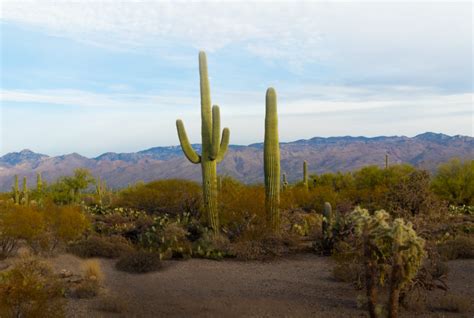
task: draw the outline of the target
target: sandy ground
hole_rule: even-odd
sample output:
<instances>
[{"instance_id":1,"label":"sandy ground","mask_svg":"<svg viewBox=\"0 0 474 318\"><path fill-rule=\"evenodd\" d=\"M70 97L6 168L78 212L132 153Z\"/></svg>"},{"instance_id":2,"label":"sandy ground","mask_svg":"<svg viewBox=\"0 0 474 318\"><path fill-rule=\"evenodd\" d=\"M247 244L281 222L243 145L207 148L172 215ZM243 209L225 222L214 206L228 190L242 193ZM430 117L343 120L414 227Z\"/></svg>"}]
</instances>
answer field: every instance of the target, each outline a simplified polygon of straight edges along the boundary
<instances>
[{"instance_id":1,"label":"sandy ground","mask_svg":"<svg viewBox=\"0 0 474 318\"><path fill-rule=\"evenodd\" d=\"M92 300L71 300L68 305L68 317L367 317L366 311L357 308L356 300L361 291L355 291L349 284L336 282L331 277L332 262L330 258L306 254L302 254L270 262L217 261L194 259L183 261L166 261L163 271L146 274L128 274L114 270L114 260L100 260L105 277L103 295L112 294L127 308L119 314L106 313L95 310L102 296ZM450 272L450 292L460 294L474 299L474 259L449 262ZM57 269L66 269L80 273L80 264L84 261L71 255L61 255L51 260ZM402 317L474 317L474 313L457 314L435 311L420 313L402 311ZM432 294L432 302L442 295L439 291Z\"/></svg>"}]
</instances>

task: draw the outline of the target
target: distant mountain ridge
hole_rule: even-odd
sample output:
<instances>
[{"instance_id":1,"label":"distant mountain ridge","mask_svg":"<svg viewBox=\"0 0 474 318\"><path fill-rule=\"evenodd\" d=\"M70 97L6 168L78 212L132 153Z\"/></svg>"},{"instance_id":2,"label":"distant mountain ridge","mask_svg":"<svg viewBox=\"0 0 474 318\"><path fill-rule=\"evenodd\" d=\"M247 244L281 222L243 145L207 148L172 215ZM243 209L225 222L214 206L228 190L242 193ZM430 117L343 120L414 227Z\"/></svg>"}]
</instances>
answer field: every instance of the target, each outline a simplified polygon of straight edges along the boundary
<instances>
[{"instance_id":1,"label":"distant mountain ridge","mask_svg":"<svg viewBox=\"0 0 474 318\"><path fill-rule=\"evenodd\" d=\"M281 143L281 161L282 171L286 173L290 181L300 180L302 172L302 162L306 159L311 173L318 173L355 170L367 165L376 165L383 166L385 154L388 154L391 164L407 163L433 171L439 164L453 157L464 159L474 159L474 138L460 135L452 136L428 132L414 137L396 136L364 137L316 137L306 140ZM147 181L168 178L181 178L199 180L201 176L200 166L189 163L183 154L180 146L156 147L133 153L120 153L108 152L94 158L88 158L76 153L52 157L26 149L19 152L8 153L0 158L0 191L7 191L11 188L13 175L27 176L32 187L37 172L41 172L45 180L52 181L61 176L71 174L75 168L83 167L91 170L94 175L99 175L106 180L109 186L116 188L124 187L140 180ZM256 143L247 146L231 145L225 159L217 166L220 174L229 175L250 183L263 182L263 143ZM194 148L200 152L201 145L195 143Z\"/></svg>"}]
</instances>

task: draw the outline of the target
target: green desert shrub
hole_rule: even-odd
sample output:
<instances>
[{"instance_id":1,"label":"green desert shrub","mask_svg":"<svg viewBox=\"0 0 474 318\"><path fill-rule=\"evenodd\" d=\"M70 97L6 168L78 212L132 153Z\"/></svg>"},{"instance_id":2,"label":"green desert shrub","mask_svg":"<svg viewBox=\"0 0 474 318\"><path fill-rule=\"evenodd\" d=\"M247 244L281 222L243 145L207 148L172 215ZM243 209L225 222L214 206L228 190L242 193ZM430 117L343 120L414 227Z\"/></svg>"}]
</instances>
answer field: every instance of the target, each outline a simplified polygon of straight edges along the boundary
<instances>
[{"instance_id":1,"label":"green desert shrub","mask_svg":"<svg viewBox=\"0 0 474 318\"><path fill-rule=\"evenodd\" d=\"M458 159L452 159L452 160L439 166L436 174L432 181L431 185L433 190L441 199L445 200L454 205L474 205L474 160L470 160L462 161Z\"/></svg>"},{"instance_id":2,"label":"green desert shrub","mask_svg":"<svg viewBox=\"0 0 474 318\"><path fill-rule=\"evenodd\" d=\"M64 309L63 288L62 284L47 265L35 259L25 258L16 263L13 268L7 271L0 272L0 317L65 317Z\"/></svg>"},{"instance_id":3,"label":"green desert shrub","mask_svg":"<svg viewBox=\"0 0 474 318\"><path fill-rule=\"evenodd\" d=\"M198 216L201 208L201 187L195 182L185 180L172 179L168 180L161 180L152 182L145 184L138 184L119 193L119 197L115 205L118 207L122 207L145 211L152 214L167 214L172 216L184 213L189 213L194 216Z\"/></svg>"},{"instance_id":4,"label":"green desert shrub","mask_svg":"<svg viewBox=\"0 0 474 318\"><path fill-rule=\"evenodd\" d=\"M44 207L34 206L9 205L0 207L0 255L7 256L12 253L15 249L19 240L24 240L35 253L51 252L61 243L65 243L80 238L89 227L89 221L79 207L48 205Z\"/></svg>"},{"instance_id":5,"label":"green desert shrub","mask_svg":"<svg viewBox=\"0 0 474 318\"><path fill-rule=\"evenodd\" d=\"M192 243L189 238L192 236L187 229L197 222L191 218L190 214L184 214L171 218L167 215L157 216L153 216L153 223L139 234L138 239L138 245L143 249L160 253L161 257L166 259L173 258L187 258L191 256L192 252Z\"/></svg>"},{"instance_id":6,"label":"green desert shrub","mask_svg":"<svg viewBox=\"0 0 474 318\"><path fill-rule=\"evenodd\" d=\"M230 249L230 242L228 238L224 235L219 233L217 234L210 230L211 229L206 229L198 240L193 243L193 249L192 253L193 257L204 258L218 260L225 258L223 257L231 256Z\"/></svg>"},{"instance_id":7,"label":"green desert shrub","mask_svg":"<svg viewBox=\"0 0 474 318\"><path fill-rule=\"evenodd\" d=\"M419 215L426 216L434 216L448 213L446 205L437 198L431 190L430 185L430 176L428 172L423 170L416 170L406 175L402 176L395 182L389 183L387 193L385 206L387 207L391 214L397 217L411 217Z\"/></svg>"},{"instance_id":8,"label":"green desert shrub","mask_svg":"<svg viewBox=\"0 0 474 318\"><path fill-rule=\"evenodd\" d=\"M150 272L157 271L161 269L162 265L159 253L146 251L142 250L124 254L116 263L116 268L121 271L132 273L145 273Z\"/></svg>"},{"instance_id":9,"label":"green desert shrub","mask_svg":"<svg viewBox=\"0 0 474 318\"><path fill-rule=\"evenodd\" d=\"M116 236L111 237L91 236L91 237L69 244L67 251L72 254L73 254L82 258L91 258L96 257L111 258L115 258L119 257L125 253L129 252L133 250L133 248L124 238Z\"/></svg>"},{"instance_id":10,"label":"green desert shrub","mask_svg":"<svg viewBox=\"0 0 474 318\"><path fill-rule=\"evenodd\" d=\"M247 186L231 178L224 178L221 183L221 191L219 197L219 206L220 214L219 216L222 230L229 238L232 242L240 238L245 237L249 239L260 236L268 230L265 227L266 223L265 208L265 196L264 187L260 185L253 185Z\"/></svg>"}]
</instances>

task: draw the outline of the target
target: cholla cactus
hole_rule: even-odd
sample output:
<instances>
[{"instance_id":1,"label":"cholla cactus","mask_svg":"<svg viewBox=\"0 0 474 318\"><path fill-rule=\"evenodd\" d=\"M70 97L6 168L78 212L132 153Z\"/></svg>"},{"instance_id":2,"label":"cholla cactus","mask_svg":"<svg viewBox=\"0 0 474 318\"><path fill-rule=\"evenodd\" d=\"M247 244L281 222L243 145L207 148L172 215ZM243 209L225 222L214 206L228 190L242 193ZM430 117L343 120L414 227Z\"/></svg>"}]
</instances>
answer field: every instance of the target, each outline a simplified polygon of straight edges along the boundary
<instances>
[{"instance_id":1,"label":"cholla cactus","mask_svg":"<svg viewBox=\"0 0 474 318\"><path fill-rule=\"evenodd\" d=\"M369 313L371 318L377 317L377 287L388 273L387 270L388 264L391 268L390 281L389 317L393 318L397 317L398 313L399 294L402 288L412 281L421 265L424 255L424 240L418 237L410 222L406 224L402 219L395 219L392 223L388 213L383 210L376 211L374 215L370 215L367 210L357 208L351 215L356 235L361 239L362 243L367 296Z\"/></svg>"},{"instance_id":2,"label":"cholla cactus","mask_svg":"<svg viewBox=\"0 0 474 318\"><path fill-rule=\"evenodd\" d=\"M14 178L14 184L12 188L12 192L14 203L18 205L19 203L20 205L20 193L19 186L18 175L15 175Z\"/></svg>"},{"instance_id":3,"label":"cholla cactus","mask_svg":"<svg viewBox=\"0 0 474 318\"><path fill-rule=\"evenodd\" d=\"M189 142L182 120L176 120L177 129L180 142L183 151L188 160L195 164L201 164L203 188L204 206L208 216L208 221L211 228L217 233L219 229L219 224L217 198L218 194L217 185L217 163L223 160L228 147L229 142L230 132L228 128L224 128L222 132L222 138L220 135L220 111L218 106L213 106L211 111L211 101L206 56L204 52L199 52L199 59L200 82L201 100L201 126L202 152L199 156Z\"/></svg>"},{"instance_id":4,"label":"cholla cactus","mask_svg":"<svg viewBox=\"0 0 474 318\"><path fill-rule=\"evenodd\" d=\"M264 143L264 166L265 188L265 193L266 213L268 222L273 232L278 232L280 225L280 213L279 209L280 199L280 153L278 133L277 99L275 90L272 88L268 88L266 94L265 134Z\"/></svg>"},{"instance_id":5,"label":"cholla cactus","mask_svg":"<svg viewBox=\"0 0 474 318\"><path fill-rule=\"evenodd\" d=\"M324 206L323 217L322 225L323 239L323 247L324 251L328 252L331 248L331 241L332 235L331 230L332 208L330 203L329 202L325 202Z\"/></svg>"},{"instance_id":6,"label":"cholla cactus","mask_svg":"<svg viewBox=\"0 0 474 318\"><path fill-rule=\"evenodd\" d=\"M392 266L390 286L389 309L389 317L394 318L398 316L399 299L400 291L409 283L413 280L422 264L423 256L425 255L424 248L424 240L418 237L415 231L414 231L411 223L405 224L404 220L400 218L394 220L391 230L392 246Z\"/></svg>"}]
</instances>

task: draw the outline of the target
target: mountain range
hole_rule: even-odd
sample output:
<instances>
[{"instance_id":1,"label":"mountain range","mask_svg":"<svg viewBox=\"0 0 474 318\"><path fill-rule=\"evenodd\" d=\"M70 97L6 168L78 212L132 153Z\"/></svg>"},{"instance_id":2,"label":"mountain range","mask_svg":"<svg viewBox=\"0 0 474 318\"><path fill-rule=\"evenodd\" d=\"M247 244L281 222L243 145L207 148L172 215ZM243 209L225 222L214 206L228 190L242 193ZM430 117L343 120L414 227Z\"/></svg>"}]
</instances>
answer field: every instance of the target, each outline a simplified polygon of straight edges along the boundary
<instances>
[{"instance_id":1,"label":"mountain range","mask_svg":"<svg viewBox=\"0 0 474 318\"><path fill-rule=\"evenodd\" d=\"M474 159L474 138L460 135L452 136L428 132L414 137L397 136L363 137L315 137L308 140L300 140L281 144L281 162L282 172L286 172L289 182L302 179L302 162L307 160L310 173L318 173L355 170L364 166L373 165L383 166L385 162L385 155L388 154L390 164L408 163L433 172L439 164L455 157L463 159ZM156 147L133 153L105 153L95 158L88 158L75 153L58 156L50 156L26 150L6 154L0 158L0 191L10 191L14 175L27 176L32 187L37 172L41 172L44 179L50 182L61 176L72 174L73 170L80 167L89 169L95 176L101 176L111 188L120 188L139 181L149 181L157 179L179 178L198 180L202 177L199 165L191 164L184 156L179 145L169 147ZM223 175L229 175L248 183L263 182L263 142L246 146L230 145L226 157L218 166L218 172ZM192 147L199 151L201 145L197 144Z\"/></svg>"}]
</instances>

